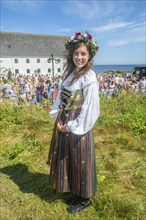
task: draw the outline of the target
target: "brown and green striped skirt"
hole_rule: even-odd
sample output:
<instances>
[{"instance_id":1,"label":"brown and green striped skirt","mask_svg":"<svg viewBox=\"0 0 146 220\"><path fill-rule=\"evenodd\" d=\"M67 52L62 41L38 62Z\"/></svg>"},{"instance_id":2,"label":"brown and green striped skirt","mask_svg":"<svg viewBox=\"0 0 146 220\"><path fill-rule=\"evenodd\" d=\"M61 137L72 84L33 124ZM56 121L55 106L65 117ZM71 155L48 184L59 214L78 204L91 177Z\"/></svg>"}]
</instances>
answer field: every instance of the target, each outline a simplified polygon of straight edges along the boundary
<instances>
[{"instance_id":1,"label":"brown and green striped skirt","mask_svg":"<svg viewBox=\"0 0 146 220\"><path fill-rule=\"evenodd\" d=\"M51 161L49 183L57 192L71 192L75 194L84 198L88 198L96 193L97 189L97 178L96 173L95 154L93 136L92 129L87 133L83 135L77 135L70 132L66 133L57 130L56 126L59 119L61 119L65 124L69 120L73 120L80 114L80 110L73 111L69 111L63 110L61 114L58 117L55 124L49 152L49 158Z\"/></svg>"}]
</instances>

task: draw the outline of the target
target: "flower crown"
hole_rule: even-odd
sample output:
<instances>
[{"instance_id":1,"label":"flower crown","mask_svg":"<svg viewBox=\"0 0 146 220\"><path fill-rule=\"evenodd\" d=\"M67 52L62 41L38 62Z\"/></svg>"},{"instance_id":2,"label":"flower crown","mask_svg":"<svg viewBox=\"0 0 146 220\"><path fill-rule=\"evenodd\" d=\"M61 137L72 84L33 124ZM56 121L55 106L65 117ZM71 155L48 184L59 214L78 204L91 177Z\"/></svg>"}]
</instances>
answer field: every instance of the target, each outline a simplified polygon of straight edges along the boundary
<instances>
[{"instance_id":1,"label":"flower crown","mask_svg":"<svg viewBox=\"0 0 146 220\"><path fill-rule=\"evenodd\" d=\"M69 51L73 49L76 44L81 42L85 43L93 57L95 55L99 48L99 47L96 42L97 41L93 40L92 35L91 35L87 32L84 34L80 32L76 32L74 37L73 35L70 39L65 45L66 50L70 50Z\"/></svg>"}]
</instances>

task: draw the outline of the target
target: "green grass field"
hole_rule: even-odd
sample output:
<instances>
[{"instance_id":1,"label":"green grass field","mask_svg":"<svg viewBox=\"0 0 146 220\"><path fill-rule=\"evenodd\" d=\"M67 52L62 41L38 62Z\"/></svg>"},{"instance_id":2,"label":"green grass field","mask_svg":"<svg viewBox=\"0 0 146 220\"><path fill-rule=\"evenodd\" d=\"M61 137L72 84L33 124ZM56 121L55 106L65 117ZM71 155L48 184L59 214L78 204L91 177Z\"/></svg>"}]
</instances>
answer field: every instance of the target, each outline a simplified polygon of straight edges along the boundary
<instances>
[{"instance_id":1,"label":"green grass field","mask_svg":"<svg viewBox=\"0 0 146 220\"><path fill-rule=\"evenodd\" d=\"M67 193L63 194L55 193L48 185L49 168L46 164L47 156L54 123L54 120L49 119L48 111L43 110L42 106L16 106L8 104L1 105L1 119L0 123L1 135L1 164L0 173L1 177L0 194L1 199L0 216L0 220L82 220L146 220L145 206L146 178L145 174L146 166L145 156L146 136L146 96L131 94L114 99L101 99L101 114L94 128L95 145L98 182L98 190L97 195L91 198L92 204L89 208L81 211L80 213L68 214L66 210L67 206L66 203L71 195Z\"/></svg>"}]
</instances>

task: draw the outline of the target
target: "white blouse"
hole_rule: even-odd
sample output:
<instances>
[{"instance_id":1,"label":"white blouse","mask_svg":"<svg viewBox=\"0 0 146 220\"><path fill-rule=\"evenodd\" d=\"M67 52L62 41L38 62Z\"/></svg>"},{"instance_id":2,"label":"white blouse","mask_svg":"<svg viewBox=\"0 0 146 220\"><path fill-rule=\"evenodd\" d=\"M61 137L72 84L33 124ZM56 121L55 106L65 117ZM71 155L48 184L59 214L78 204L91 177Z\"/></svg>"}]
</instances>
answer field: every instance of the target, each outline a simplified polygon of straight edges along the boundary
<instances>
[{"instance_id":1,"label":"white blouse","mask_svg":"<svg viewBox=\"0 0 146 220\"><path fill-rule=\"evenodd\" d=\"M73 77L72 73L62 84L65 88L73 92L80 89L84 89L83 90L84 101L79 116L73 120L68 121L67 126L67 130L75 134L82 135L88 132L94 125L96 121L100 114L99 92L99 87L96 76L95 72L91 70L84 75L71 85L69 85L70 82ZM60 92L50 112L50 117L52 118L56 118L60 110L59 108L60 100Z\"/></svg>"}]
</instances>

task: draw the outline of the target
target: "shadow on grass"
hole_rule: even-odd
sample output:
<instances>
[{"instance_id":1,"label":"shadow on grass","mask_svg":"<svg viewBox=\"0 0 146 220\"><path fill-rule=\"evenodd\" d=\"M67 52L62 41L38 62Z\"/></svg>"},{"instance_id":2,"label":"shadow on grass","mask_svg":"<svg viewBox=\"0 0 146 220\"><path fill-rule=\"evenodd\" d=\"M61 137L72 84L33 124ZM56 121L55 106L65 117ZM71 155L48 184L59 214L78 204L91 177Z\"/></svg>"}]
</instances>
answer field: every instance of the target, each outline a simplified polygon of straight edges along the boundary
<instances>
[{"instance_id":1,"label":"shadow on grass","mask_svg":"<svg viewBox=\"0 0 146 220\"><path fill-rule=\"evenodd\" d=\"M27 166L25 164L19 163L14 165L5 167L0 169L1 172L9 176L12 181L16 184L17 184L20 190L24 193L32 193L35 195L48 202L53 202L53 201L61 199L62 200L65 202L70 198L70 194L68 193L57 193L50 187L48 182L49 178L49 175L47 175L40 173L33 173L29 171Z\"/></svg>"}]
</instances>

